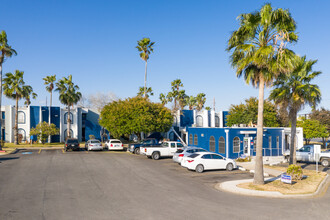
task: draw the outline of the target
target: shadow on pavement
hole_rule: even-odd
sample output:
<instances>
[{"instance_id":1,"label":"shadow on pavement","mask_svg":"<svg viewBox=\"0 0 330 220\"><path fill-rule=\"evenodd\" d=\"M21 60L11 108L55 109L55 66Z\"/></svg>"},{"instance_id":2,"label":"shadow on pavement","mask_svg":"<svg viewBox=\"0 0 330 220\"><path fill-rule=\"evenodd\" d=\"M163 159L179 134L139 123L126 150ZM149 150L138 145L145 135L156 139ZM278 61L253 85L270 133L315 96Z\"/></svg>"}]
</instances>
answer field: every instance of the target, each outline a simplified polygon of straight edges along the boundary
<instances>
[{"instance_id":1,"label":"shadow on pavement","mask_svg":"<svg viewBox=\"0 0 330 220\"><path fill-rule=\"evenodd\" d=\"M0 162L3 161L12 160L21 158L19 157L8 157L6 158L0 158Z\"/></svg>"}]
</instances>

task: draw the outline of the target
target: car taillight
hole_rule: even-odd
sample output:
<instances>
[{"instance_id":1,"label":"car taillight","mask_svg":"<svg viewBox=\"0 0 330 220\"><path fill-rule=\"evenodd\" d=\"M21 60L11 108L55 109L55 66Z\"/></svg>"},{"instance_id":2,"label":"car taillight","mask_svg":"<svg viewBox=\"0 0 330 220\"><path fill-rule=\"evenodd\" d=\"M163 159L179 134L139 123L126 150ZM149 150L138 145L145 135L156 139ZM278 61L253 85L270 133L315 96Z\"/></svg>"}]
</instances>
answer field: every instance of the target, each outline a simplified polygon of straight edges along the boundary
<instances>
[{"instance_id":1,"label":"car taillight","mask_svg":"<svg viewBox=\"0 0 330 220\"><path fill-rule=\"evenodd\" d=\"M147 149L145 147L145 152L147 152Z\"/></svg>"},{"instance_id":2,"label":"car taillight","mask_svg":"<svg viewBox=\"0 0 330 220\"><path fill-rule=\"evenodd\" d=\"M78 148L80 146L79 142L78 144Z\"/></svg>"},{"instance_id":3,"label":"car taillight","mask_svg":"<svg viewBox=\"0 0 330 220\"><path fill-rule=\"evenodd\" d=\"M113 147L113 144L112 144L109 146Z\"/></svg>"},{"instance_id":4,"label":"car taillight","mask_svg":"<svg viewBox=\"0 0 330 220\"><path fill-rule=\"evenodd\" d=\"M67 143L66 146L67 148Z\"/></svg>"},{"instance_id":5,"label":"car taillight","mask_svg":"<svg viewBox=\"0 0 330 220\"><path fill-rule=\"evenodd\" d=\"M191 163L192 162L195 160L187 160L187 162Z\"/></svg>"},{"instance_id":6,"label":"car taillight","mask_svg":"<svg viewBox=\"0 0 330 220\"><path fill-rule=\"evenodd\" d=\"M123 148L123 143L122 146Z\"/></svg>"},{"instance_id":7,"label":"car taillight","mask_svg":"<svg viewBox=\"0 0 330 220\"><path fill-rule=\"evenodd\" d=\"M179 154L179 157L183 157L185 155L183 154Z\"/></svg>"}]
</instances>

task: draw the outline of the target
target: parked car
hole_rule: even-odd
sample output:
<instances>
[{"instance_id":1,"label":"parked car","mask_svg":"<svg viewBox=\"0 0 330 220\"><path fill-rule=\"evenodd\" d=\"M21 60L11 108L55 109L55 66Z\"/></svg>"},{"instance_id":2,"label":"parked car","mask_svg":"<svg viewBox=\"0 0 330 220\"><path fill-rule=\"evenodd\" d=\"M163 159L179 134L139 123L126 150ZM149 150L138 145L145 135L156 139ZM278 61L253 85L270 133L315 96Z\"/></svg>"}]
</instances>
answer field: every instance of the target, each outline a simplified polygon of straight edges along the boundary
<instances>
[{"instance_id":1,"label":"parked car","mask_svg":"<svg viewBox=\"0 0 330 220\"><path fill-rule=\"evenodd\" d=\"M167 142L163 142L160 146L158 145L152 146L148 146L140 147L140 154L145 155L149 157L151 157L155 160L157 160L162 157L169 157L173 156L175 152L179 149L183 149L184 147L184 145L182 143L174 141L165 141Z\"/></svg>"},{"instance_id":2,"label":"parked car","mask_svg":"<svg viewBox=\"0 0 330 220\"><path fill-rule=\"evenodd\" d=\"M78 150L79 152L80 146L78 139L74 138L68 138L65 142L64 147L65 151L68 151L69 149L74 150Z\"/></svg>"},{"instance_id":3,"label":"parked car","mask_svg":"<svg viewBox=\"0 0 330 220\"><path fill-rule=\"evenodd\" d=\"M131 153L140 154L140 147L143 146L157 146L155 145L159 146L161 145L157 139L153 138L148 138L144 140L139 143L134 144L130 144L128 149Z\"/></svg>"},{"instance_id":4,"label":"parked car","mask_svg":"<svg viewBox=\"0 0 330 220\"><path fill-rule=\"evenodd\" d=\"M312 145L306 145L296 151L296 159L297 161L310 162L314 162L319 161L323 167L329 167L330 163L330 152L328 151L321 151L321 147L320 145L316 145L310 144Z\"/></svg>"},{"instance_id":5,"label":"parked car","mask_svg":"<svg viewBox=\"0 0 330 220\"><path fill-rule=\"evenodd\" d=\"M198 152L200 153L195 153L183 159L181 163L182 165L183 166L190 170L194 170L199 173L201 173L205 170L209 170L226 169L230 171L234 169L238 167L237 166L234 160L227 158L224 157L218 154L209 152Z\"/></svg>"},{"instance_id":6,"label":"parked car","mask_svg":"<svg viewBox=\"0 0 330 220\"><path fill-rule=\"evenodd\" d=\"M178 149L176 153L173 156L173 161L179 163L181 163L183 158L188 156L194 153L199 152L208 152L208 151L202 148L196 147L187 147L183 149Z\"/></svg>"},{"instance_id":7,"label":"parked car","mask_svg":"<svg viewBox=\"0 0 330 220\"><path fill-rule=\"evenodd\" d=\"M88 140L85 144L85 150L89 151L92 150L103 150L103 149L102 145L100 141L96 139L90 139L92 140Z\"/></svg>"},{"instance_id":8,"label":"parked car","mask_svg":"<svg viewBox=\"0 0 330 220\"><path fill-rule=\"evenodd\" d=\"M106 150L122 150L124 149L123 145L121 141L117 139L110 139L106 141L104 146Z\"/></svg>"}]
</instances>

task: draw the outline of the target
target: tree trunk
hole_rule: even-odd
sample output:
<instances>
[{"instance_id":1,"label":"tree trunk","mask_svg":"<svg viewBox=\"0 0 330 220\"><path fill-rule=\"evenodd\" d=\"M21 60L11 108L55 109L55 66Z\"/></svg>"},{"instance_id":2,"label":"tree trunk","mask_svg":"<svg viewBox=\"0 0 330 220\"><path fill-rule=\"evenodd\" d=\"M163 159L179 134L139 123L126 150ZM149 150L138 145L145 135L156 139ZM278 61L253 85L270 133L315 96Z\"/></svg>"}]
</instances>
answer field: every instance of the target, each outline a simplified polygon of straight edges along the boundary
<instances>
[{"instance_id":1,"label":"tree trunk","mask_svg":"<svg viewBox=\"0 0 330 220\"><path fill-rule=\"evenodd\" d=\"M71 116L70 111L70 105L68 105L68 109L67 120L67 126L68 124L67 129L67 138L71 138L70 129L71 131L71 121L70 114Z\"/></svg>"},{"instance_id":2,"label":"tree trunk","mask_svg":"<svg viewBox=\"0 0 330 220\"><path fill-rule=\"evenodd\" d=\"M17 97L16 98L16 106L15 113L16 111L15 118L15 122L14 137L14 144L17 145L18 145L18 97ZM16 95L17 96L17 93Z\"/></svg>"},{"instance_id":3,"label":"tree trunk","mask_svg":"<svg viewBox=\"0 0 330 220\"><path fill-rule=\"evenodd\" d=\"M144 97L146 97L146 89L147 75L147 60L145 63L145 74L144 87Z\"/></svg>"},{"instance_id":4,"label":"tree trunk","mask_svg":"<svg viewBox=\"0 0 330 220\"><path fill-rule=\"evenodd\" d=\"M50 92L50 100L49 115L49 127L51 124L51 114L52 100L52 92ZM52 142L51 141L51 135L49 135L48 139L48 143Z\"/></svg>"},{"instance_id":5,"label":"tree trunk","mask_svg":"<svg viewBox=\"0 0 330 220\"><path fill-rule=\"evenodd\" d=\"M289 164L296 164L296 142L296 129L297 115L297 111L293 109L290 115L291 117L291 133L290 150L290 159Z\"/></svg>"},{"instance_id":6,"label":"tree trunk","mask_svg":"<svg viewBox=\"0 0 330 220\"><path fill-rule=\"evenodd\" d=\"M0 64L0 130L1 134L0 132L1 137L0 146L0 150L2 150L2 145L4 138L3 140L2 127L3 127L2 122L2 113L1 109L2 105L2 61Z\"/></svg>"},{"instance_id":7,"label":"tree trunk","mask_svg":"<svg viewBox=\"0 0 330 220\"><path fill-rule=\"evenodd\" d=\"M255 170L254 179L253 183L256 184L264 184L263 160L263 118L264 98L264 87L265 85L263 77L260 77L259 86L259 94L258 111L257 132L257 144L256 149Z\"/></svg>"}]
</instances>

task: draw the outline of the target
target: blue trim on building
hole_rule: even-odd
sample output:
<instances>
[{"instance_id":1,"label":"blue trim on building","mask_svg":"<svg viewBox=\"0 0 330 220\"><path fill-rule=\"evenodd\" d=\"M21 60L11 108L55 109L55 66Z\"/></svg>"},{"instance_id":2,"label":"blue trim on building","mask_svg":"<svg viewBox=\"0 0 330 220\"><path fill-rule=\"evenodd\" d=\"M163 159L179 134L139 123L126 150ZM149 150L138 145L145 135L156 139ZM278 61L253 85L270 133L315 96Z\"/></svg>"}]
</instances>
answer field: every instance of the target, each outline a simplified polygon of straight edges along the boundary
<instances>
[{"instance_id":1,"label":"blue trim on building","mask_svg":"<svg viewBox=\"0 0 330 220\"><path fill-rule=\"evenodd\" d=\"M35 128L39 123L39 119L40 107L38 106L30 106L30 128ZM37 136L33 136L33 141L37 141Z\"/></svg>"}]
</instances>

